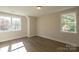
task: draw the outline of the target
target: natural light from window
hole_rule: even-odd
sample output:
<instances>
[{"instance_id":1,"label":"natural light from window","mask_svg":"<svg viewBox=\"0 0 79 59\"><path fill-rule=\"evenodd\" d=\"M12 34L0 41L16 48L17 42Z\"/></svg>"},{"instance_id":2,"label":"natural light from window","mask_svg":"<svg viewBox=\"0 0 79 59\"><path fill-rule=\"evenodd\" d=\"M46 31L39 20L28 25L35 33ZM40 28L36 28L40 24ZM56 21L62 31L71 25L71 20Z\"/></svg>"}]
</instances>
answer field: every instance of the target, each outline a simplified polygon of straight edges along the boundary
<instances>
[{"instance_id":1,"label":"natural light from window","mask_svg":"<svg viewBox=\"0 0 79 59\"><path fill-rule=\"evenodd\" d=\"M9 46L5 46L0 48L0 52L5 52L14 53L12 52L17 53L26 53L27 51L23 43L24 42L18 42L18 43L7 45Z\"/></svg>"},{"instance_id":2,"label":"natural light from window","mask_svg":"<svg viewBox=\"0 0 79 59\"><path fill-rule=\"evenodd\" d=\"M21 30L21 18L19 17L5 16L0 16L0 32L15 31L17 31Z\"/></svg>"},{"instance_id":3,"label":"natural light from window","mask_svg":"<svg viewBox=\"0 0 79 59\"><path fill-rule=\"evenodd\" d=\"M61 31L66 32L72 33L76 33L77 32L76 29L76 13L66 13L68 14L63 14L61 18Z\"/></svg>"}]
</instances>

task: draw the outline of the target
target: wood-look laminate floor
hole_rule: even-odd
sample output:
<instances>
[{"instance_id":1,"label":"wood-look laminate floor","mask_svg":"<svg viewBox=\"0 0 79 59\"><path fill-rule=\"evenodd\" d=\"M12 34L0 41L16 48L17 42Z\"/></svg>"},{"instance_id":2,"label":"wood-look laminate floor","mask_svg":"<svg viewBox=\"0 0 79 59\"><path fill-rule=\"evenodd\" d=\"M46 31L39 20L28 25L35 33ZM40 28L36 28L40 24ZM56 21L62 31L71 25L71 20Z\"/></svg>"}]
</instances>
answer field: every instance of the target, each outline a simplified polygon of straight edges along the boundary
<instances>
[{"instance_id":1,"label":"wood-look laminate floor","mask_svg":"<svg viewBox=\"0 0 79 59\"><path fill-rule=\"evenodd\" d=\"M0 45L0 49L4 47L9 46L8 49L9 52L18 50L19 49L23 47L25 47L26 51L29 52L66 52L71 50L68 50L70 49L66 47L66 44L55 41L44 38L36 36L34 37L28 38L26 37L18 39L8 41L4 42L1 42ZM15 44L17 44L18 43L23 43L23 45L21 44L21 47L20 44L17 45L17 48L16 45L14 49L12 49L12 45ZM78 51L76 48L76 50L74 49L70 51Z\"/></svg>"}]
</instances>

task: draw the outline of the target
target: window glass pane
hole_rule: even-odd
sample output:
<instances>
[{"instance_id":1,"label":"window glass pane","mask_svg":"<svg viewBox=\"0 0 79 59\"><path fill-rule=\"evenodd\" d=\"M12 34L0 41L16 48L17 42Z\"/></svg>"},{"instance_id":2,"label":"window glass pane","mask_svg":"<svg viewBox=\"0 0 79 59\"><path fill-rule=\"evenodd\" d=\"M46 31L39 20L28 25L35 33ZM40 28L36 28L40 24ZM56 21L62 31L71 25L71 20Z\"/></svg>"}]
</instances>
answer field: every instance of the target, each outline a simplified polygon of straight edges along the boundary
<instances>
[{"instance_id":1,"label":"window glass pane","mask_svg":"<svg viewBox=\"0 0 79 59\"><path fill-rule=\"evenodd\" d=\"M0 31L7 31L11 29L10 27L11 25L11 20L10 19L12 18L8 17L0 16Z\"/></svg>"},{"instance_id":2,"label":"window glass pane","mask_svg":"<svg viewBox=\"0 0 79 59\"><path fill-rule=\"evenodd\" d=\"M72 14L66 14L62 15L61 24L61 30L65 32L76 32L76 14L74 13L70 13Z\"/></svg>"},{"instance_id":3,"label":"window glass pane","mask_svg":"<svg viewBox=\"0 0 79 59\"><path fill-rule=\"evenodd\" d=\"M12 28L14 31L17 30L21 30L21 19L19 18L12 18Z\"/></svg>"},{"instance_id":4,"label":"window glass pane","mask_svg":"<svg viewBox=\"0 0 79 59\"><path fill-rule=\"evenodd\" d=\"M15 31L21 30L21 18L19 17L15 18L17 17L12 17L0 16L0 32Z\"/></svg>"}]
</instances>

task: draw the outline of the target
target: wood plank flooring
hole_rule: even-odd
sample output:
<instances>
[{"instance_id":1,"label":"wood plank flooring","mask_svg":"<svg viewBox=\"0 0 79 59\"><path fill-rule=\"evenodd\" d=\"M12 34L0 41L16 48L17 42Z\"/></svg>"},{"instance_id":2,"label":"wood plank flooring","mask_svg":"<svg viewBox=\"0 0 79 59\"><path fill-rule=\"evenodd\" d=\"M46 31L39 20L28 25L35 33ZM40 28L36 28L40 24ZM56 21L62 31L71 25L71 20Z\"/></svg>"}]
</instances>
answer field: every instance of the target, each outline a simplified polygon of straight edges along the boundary
<instances>
[{"instance_id":1,"label":"wood plank flooring","mask_svg":"<svg viewBox=\"0 0 79 59\"><path fill-rule=\"evenodd\" d=\"M0 48L7 46L10 46L13 44L21 42L23 42L24 46L28 53L29 52L66 52L75 51L73 52L78 51L77 49L73 50L74 49L70 50L68 50L70 49L66 47L67 44L62 43L55 41L44 38L37 36L33 37L30 38L26 37L22 38L9 41L3 42L0 43ZM18 48L17 49L22 48L20 47ZM12 47L8 47L10 48ZM15 50L16 50L16 49L15 49Z\"/></svg>"}]
</instances>

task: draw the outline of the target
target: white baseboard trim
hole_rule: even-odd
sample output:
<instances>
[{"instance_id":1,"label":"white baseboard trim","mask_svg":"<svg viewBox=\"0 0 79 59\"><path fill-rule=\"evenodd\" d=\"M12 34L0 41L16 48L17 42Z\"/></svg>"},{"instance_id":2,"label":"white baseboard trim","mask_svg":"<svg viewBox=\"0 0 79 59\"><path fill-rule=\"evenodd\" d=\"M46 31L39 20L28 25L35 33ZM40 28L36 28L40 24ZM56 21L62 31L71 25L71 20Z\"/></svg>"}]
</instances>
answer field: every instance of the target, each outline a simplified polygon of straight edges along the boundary
<instances>
[{"instance_id":1,"label":"white baseboard trim","mask_svg":"<svg viewBox=\"0 0 79 59\"><path fill-rule=\"evenodd\" d=\"M29 37L38 36L36 35L28 35L30 36L26 36Z\"/></svg>"},{"instance_id":2,"label":"white baseboard trim","mask_svg":"<svg viewBox=\"0 0 79 59\"><path fill-rule=\"evenodd\" d=\"M79 47L79 46L73 43L69 42L62 41L57 39L58 38L52 38L47 36L41 35L36 35L44 38L46 38L52 40L58 41L63 43L71 45L75 47Z\"/></svg>"}]
</instances>

